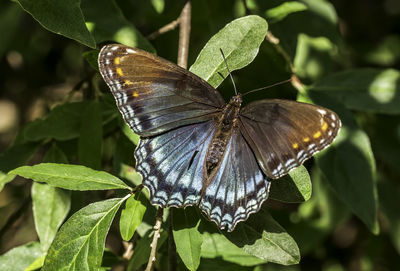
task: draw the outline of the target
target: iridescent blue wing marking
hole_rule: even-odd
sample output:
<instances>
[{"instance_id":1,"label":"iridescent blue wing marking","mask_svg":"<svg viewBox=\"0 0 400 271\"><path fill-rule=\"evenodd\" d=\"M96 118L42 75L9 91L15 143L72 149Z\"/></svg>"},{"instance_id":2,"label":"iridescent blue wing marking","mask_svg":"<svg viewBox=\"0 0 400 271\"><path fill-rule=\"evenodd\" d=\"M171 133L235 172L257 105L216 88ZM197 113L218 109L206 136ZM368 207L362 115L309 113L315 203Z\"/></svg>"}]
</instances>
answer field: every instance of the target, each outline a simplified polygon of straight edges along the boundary
<instances>
[{"instance_id":1,"label":"iridescent blue wing marking","mask_svg":"<svg viewBox=\"0 0 400 271\"><path fill-rule=\"evenodd\" d=\"M214 122L210 121L202 123L185 126L170 131L155 137L147 138L141 140L135 152L137 166L137 170L143 177L143 184L150 191L151 203L164 207L171 206L180 207L198 204L203 183L204 172L203 167L207 149L212 138L216 126Z\"/></svg>"},{"instance_id":2,"label":"iridescent blue wing marking","mask_svg":"<svg viewBox=\"0 0 400 271\"><path fill-rule=\"evenodd\" d=\"M233 132L226 149L224 155L221 165L208 186L203 193L203 196L200 202L200 207L210 219L216 223L220 228L227 228L229 232L233 230L238 222L246 220L250 214L258 211L263 202L267 199L269 191L270 183L258 165L255 157L250 147L245 140L240 131L236 128Z\"/></svg>"},{"instance_id":3,"label":"iridescent blue wing marking","mask_svg":"<svg viewBox=\"0 0 400 271\"><path fill-rule=\"evenodd\" d=\"M126 122L134 132L144 137L153 136L184 125L206 121L211 119L224 108L225 103L219 93L206 82L192 73L168 61L142 50L121 45L114 44L104 46L99 54L99 67L101 74L113 93L120 111Z\"/></svg>"},{"instance_id":4,"label":"iridescent blue wing marking","mask_svg":"<svg viewBox=\"0 0 400 271\"><path fill-rule=\"evenodd\" d=\"M271 99L252 102L240 111L240 128L247 141L250 145L255 155L260 166L266 175L271 178L278 178L287 174L290 170L299 166L306 160L332 143L339 131L341 124L339 117L331 110L314 105L286 100Z\"/></svg>"}]
</instances>

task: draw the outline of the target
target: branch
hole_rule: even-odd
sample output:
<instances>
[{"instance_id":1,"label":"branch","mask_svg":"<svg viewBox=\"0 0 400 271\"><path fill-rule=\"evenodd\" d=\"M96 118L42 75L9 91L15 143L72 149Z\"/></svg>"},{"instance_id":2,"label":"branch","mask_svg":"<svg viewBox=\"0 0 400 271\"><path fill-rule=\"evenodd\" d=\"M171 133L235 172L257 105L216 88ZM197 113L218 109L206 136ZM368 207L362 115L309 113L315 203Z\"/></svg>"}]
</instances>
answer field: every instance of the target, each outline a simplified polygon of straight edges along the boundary
<instances>
[{"instance_id":1,"label":"branch","mask_svg":"<svg viewBox=\"0 0 400 271\"><path fill-rule=\"evenodd\" d=\"M245 10L245 14L247 15L251 14L251 12L247 5L247 4L246 0L242 0L242 4L243 4Z\"/></svg>"},{"instance_id":2,"label":"branch","mask_svg":"<svg viewBox=\"0 0 400 271\"><path fill-rule=\"evenodd\" d=\"M188 56L189 44L191 25L191 1L187 1L184 7L183 8L179 18L180 22L179 44L178 53L178 59L177 64L182 67L186 69L187 67Z\"/></svg>"},{"instance_id":3,"label":"branch","mask_svg":"<svg viewBox=\"0 0 400 271\"><path fill-rule=\"evenodd\" d=\"M160 35L173 30L177 27L180 22L179 23L179 18L162 27L156 31L147 36L147 39L152 40L153 40Z\"/></svg>"},{"instance_id":4,"label":"branch","mask_svg":"<svg viewBox=\"0 0 400 271\"><path fill-rule=\"evenodd\" d=\"M276 37L269 31L268 31L265 38L268 41L274 46L279 54L281 54L284 59L288 64L290 69L291 75L291 82L294 88L296 88L299 92L304 94L305 90L304 86L300 79L299 79L295 73L295 68L288 53L286 52L280 44L280 40Z\"/></svg>"},{"instance_id":5,"label":"branch","mask_svg":"<svg viewBox=\"0 0 400 271\"><path fill-rule=\"evenodd\" d=\"M151 271L152 269L153 263L155 262L156 258L157 245L160 234L161 226L163 218L163 208L159 207L157 210L155 226L154 227L154 234L152 242L150 246L151 247L151 251L147 266L145 270L146 271Z\"/></svg>"}]
</instances>

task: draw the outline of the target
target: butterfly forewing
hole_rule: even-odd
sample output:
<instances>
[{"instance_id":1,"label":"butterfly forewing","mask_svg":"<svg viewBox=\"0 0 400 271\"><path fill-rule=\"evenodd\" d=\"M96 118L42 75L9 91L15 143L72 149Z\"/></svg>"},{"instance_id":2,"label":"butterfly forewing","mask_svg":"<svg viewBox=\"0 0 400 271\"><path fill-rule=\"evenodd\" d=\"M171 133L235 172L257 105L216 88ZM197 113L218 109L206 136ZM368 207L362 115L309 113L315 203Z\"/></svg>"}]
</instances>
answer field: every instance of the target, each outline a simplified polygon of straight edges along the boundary
<instances>
[{"instance_id":1,"label":"butterfly forewing","mask_svg":"<svg viewBox=\"0 0 400 271\"><path fill-rule=\"evenodd\" d=\"M309 104L286 100L262 100L251 103L241 110L240 123L240 127L243 134L250 145L256 156L259 164L267 176L274 178L282 177L292 169L297 167L317 152L328 146L335 138L340 128L341 124L340 120L334 112L325 108Z\"/></svg>"},{"instance_id":2,"label":"butterfly forewing","mask_svg":"<svg viewBox=\"0 0 400 271\"><path fill-rule=\"evenodd\" d=\"M138 134L142 136L153 136L180 126L209 120L213 118L215 114L219 113L225 104L219 93L202 79L182 68L168 61L141 50L121 45L114 44L103 47L99 55L99 68L104 79L109 86L116 100L119 109L128 125Z\"/></svg>"}]
</instances>

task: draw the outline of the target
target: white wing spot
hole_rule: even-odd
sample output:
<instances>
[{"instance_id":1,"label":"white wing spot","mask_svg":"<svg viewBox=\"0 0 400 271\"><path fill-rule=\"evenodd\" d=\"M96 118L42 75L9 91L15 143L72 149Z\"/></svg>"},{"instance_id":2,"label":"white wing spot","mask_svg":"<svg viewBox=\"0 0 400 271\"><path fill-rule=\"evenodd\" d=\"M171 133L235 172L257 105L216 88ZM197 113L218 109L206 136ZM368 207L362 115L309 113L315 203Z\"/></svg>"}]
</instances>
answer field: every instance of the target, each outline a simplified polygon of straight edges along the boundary
<instances>
[{"instance_id":1,"label":"white wing spot","mask_svg":"<svg viewBox=\"0 0 400 271\"><path fill-rule=\"evenodd\" d=\"M317 110L320 114L325 115L327 113L326 110L321 109L317 109Z\"/></svg>"},{"instance_id":2,"label":"white wing spot","mask_svg":"<svg viewBox=\"0 0 400 271\"><path fill-rule=\"evenodd\" d=\"M128 49L127 47L126 52L133 54L136 52L132 49L130 48L129 47Z\"/></svg>"},{"instance_id":3,"label":"white wing spot","mask_svg":"<svg viewBox=\"0 0 400 271\"><path fill-rule=\"evenodd\" d=\"M111 50L115 51L116 50L120 47L117 45L112 47L111 46Z\"/></svg>"}]
</instances>

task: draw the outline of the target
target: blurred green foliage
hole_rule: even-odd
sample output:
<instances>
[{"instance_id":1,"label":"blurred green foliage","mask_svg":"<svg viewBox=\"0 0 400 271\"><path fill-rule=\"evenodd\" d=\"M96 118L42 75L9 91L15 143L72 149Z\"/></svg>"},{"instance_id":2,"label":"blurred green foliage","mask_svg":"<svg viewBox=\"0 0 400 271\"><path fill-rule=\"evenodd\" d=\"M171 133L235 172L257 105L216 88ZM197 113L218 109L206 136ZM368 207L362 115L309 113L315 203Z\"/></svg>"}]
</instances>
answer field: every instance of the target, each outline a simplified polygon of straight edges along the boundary
<instances>
[{"instance_id":1,"label":"blurred green foliage","mask_svg":"<svg viewBox=\"0 0 400 271\"><path fill-rule=\"evenodd\" d=\"M239 91L243 92L287 79L294 73L302 84L287 84L246 96L245 102L266 98L283 98L311 102L330 108L339 114L344 126L335 143L271 189L271 197L257 214L251 215L248 221L240 223L233 233L221 232L194 208L166 212L158 248L155 270L166 270L175 256L179 270L324 270L393 270L400 259L400 105L400 3L394 0L380 1L311 0L285 1L238 0L230 1L193 0L189 56L189 65L203 76L213 76L206 68L214 65L210 59L217 55L212 39L231 46L235 56L231 60L234 78ZM86 256L76 253L78 261L56 257L68 240L74 236L86 236L85 242L67 245L67 251L72 254L75 249L91 249L90 263L105 268L123 264L127 270L143 270L148 260L156 209L149 204L147 191L142 190L140 201L131 198L121 217L118 209L127 198L127 188L140 185L140 177L134 170L133 150L139 139L124 123L107 88L97 72L97 51L106 42L118 42L147 50L176 63L179 33L176 29L150 40L145 37L179 17L184 1L162 0L143 1L77 0L70 1L16 0L0 2L0 150L0 270L34 270L45 264L45 270L57 270L59 262L79 263ZM256 36L243 39L232 30L219 31L236 19L252 14L267 20L269 35L259 46ZM130 238L136 228L132 241L134 251L129 261L122 258L124 249L118 226L121 222L125 240ZM213 83L227 100L233 95L232 84L215 75ZM256 19L248 27L258 27L259 33L267 29L263 20ZM103 241L108 233L107 252L103 254ZM16 175L47 183L38 185ZM240 45L230 43L230 35L241 41ZM137 216L127 213L138 208L142 211ZM68 192L47 184L74 191Z\"/></svg>"}]
</instances>

